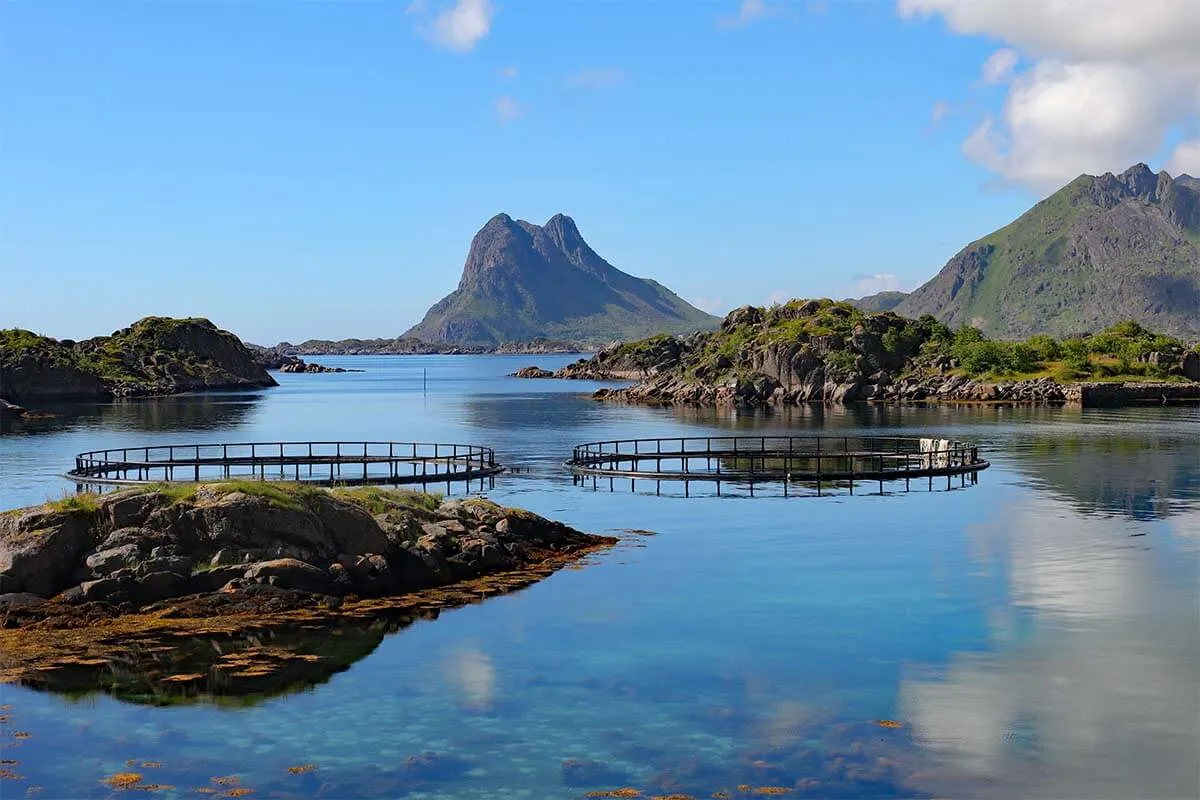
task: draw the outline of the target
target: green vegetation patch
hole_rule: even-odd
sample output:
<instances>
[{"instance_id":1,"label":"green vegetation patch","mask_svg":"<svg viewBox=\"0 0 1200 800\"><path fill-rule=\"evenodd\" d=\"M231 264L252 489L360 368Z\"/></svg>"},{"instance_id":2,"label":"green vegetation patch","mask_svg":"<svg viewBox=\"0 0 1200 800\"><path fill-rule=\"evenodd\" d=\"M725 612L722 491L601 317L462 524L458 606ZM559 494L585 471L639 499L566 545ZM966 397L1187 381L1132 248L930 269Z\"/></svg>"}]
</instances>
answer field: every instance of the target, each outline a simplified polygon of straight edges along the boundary
<instances>
[{"instance_id":1,"label":"green vegetation patch","mask_svg":"<svg viewBox=\"0 0 1200 800\"><path fill-rule=\"evenodd\" d=\"M373 515L383 514L393 510L417 509L427 511L434 511L443 503L443 496L437 493L425 493L404 489L369 487L335 488L331 493L335 498L358 505Z\"/></svg>"}]
</instances>

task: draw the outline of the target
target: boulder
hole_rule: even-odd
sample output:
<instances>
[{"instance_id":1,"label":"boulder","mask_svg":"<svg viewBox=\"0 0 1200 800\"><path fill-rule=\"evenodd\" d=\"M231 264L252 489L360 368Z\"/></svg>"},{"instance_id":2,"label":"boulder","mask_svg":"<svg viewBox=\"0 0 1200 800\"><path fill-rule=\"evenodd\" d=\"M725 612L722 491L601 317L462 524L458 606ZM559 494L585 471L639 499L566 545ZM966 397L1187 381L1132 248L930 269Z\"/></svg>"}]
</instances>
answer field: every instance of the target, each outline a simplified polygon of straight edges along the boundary
<instances>
[{"instance_id":1,"label":"boulder","mask_svg":"<svg viewBox=\"0 0 1200 800\"><path fill-rule=\"evenodd\" d=\"M134 566L141 558L140 549L134 544L127 544L107 550L103 550L88 556L85 563L95 576L102 577L111 574L121 569Z\"/></svg>"},{"instance_id":2,"label":"boulder","mask_svg":"<svg viewBox=\"0 0 1200 800\"><path fill-rule=\"evenodd\" d=\"M158 572L168 572L186 576L190 575L193 565L192 559L180 556L163 556L156 558L150 558L137 564L135 570L135 575L144 576Z\"/></svg>"},{"instance_id":3,"label":"boulder","mask_svg":"<svg viewBox=\"0 0 1200 800\"><path fill-rule=\"evenodd\" d=\"M101 512L107 515L112 529L136 528L142 526L153 511L166 503L166 498L159 493L142 489L135 489L101 497L100 502Z\"/></svg>"},{"instance_id":4,"label":"boulder","mask_svg":"<svg viewBox=\"0 0 1200 800\"><path fill-rule=\"evenodd\" d=\"M85 511L60 511L52 509L40 509L18 514L10 513L0 515L0 573L4 573L3 592L25 591L44 597L51 597L74 583L83 554L94 547L95 539L91 515Z\"/></svg>"},{"instance_id":5,"label":"boulder","mask_svg":"<svg viewBox=\"0 0 1200 800\"><path fill-rule=\"evenodd\" d=\"M364 509L356 505L338 501L331 496L323 495L312 499L312 505L328 538L336 552L354 555L385 552L389 549L388 538L374 517Z\"/></svg>"},{"instance_id":6,"label":"boulder","mask_svg":"<svg viewBox=\"0 0 1200 800\"><path fill-rule=\"evenodd\" d=\"M294 558L280 558L251 564L244 572L244 578L257 582L268 583L278 587L312 593L328 594L335 589L332 578L328 572L312 565Z\"/></svg>"},{"instance_id":7,"label":"boulder","mask_svg":"<svg viewBox=\"0 0 1200 800\"><path fill-rule=\"evenodd\" d=\"M0 594L0 611L6 611L10 609L21 608L46 602L45 598L43 598L35 594L26 592L17 592Z\"/></svg>"},{"instance_id":8,"label":"boulder","mask_svg":"<svg viewBox=\"0 0 1200 800\"><path fill-rule=\"evenodd\" d=\"M215 592L233 580L242 578L246 570L245 565L229 565L216 567L199 571L190 575L188 581L188 592L193 594Z\"/></svg>"},{"instance_id":9,"label":"boulder","mask_svg":"<svg viewBox=\"0 0 1200 800\"><path fill-rule=\"evenodd\" d=\"M131 591L133 599L140 604L147 604L184 595L190 593L190 586L188 578L178 573L167 571L156 571L145 575L137 579Z\"/></svg>"},{"instance_id":10,"label":"boulder","mask_svg":"<svg viewBox=\"0 0 1200 800\"><path fill-rule=\"evenodd\" d=\"M135 585L134 579L126 575L116 577L109 577L87 582L80 584L83 599L90 602L97 601L117 602L128 598Z\"/></svg>"}]
</instances>

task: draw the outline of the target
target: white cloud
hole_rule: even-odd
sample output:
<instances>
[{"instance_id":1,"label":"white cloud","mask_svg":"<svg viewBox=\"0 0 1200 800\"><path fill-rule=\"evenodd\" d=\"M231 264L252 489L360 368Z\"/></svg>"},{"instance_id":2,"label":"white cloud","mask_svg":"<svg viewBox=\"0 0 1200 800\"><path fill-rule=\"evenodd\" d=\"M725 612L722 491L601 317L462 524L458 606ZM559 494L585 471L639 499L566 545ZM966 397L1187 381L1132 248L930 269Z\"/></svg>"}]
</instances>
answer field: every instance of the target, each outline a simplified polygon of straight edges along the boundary
<instances>
[{"instance_id":1,"label":"white cloud","mask_svg":"<svg viewBox=\"0 0 1200 800\"><path fill-rule=\"evenodd\" d=\"M1011 82L1000 114L982 118L963 145L963 153L1006 180L1049 192L1083 172L1119 171L1157 154L1172 133L1196 124L1200 111L1200 3L1195 0L945 0L898 0L898 12L905 17L940 16L953 32L999 39L1009 46L991 55L982 68L984 83ZM1189 163L1189 147L1184 147L1171 162ZM1021 57L1033 63L1022 71L1017 69Z\"/></svg>"},{"instance_id":2,"label":"white cloud","mask_svg":"<svg viewBox=\"0 0 1200 800\"><path fill-rule=\"evenodd\" d=\"M765 0L742 0L736 15L721 16L718 20L719 26L725 28L741 27L776 14L780 11L776 4Z\"/></svg>"},{"instance_id":3,"label":"white cloud","mask_svg":"<svg viewBox=\"0 0 1200 800\"><path fill-rule=\"evenodd\" d=\"M446 6L428 21L429 7L427 0L414 0L405 11L422 19L419 29L426 37L439 46L459 52L469 51L489 33L495 9L490 0L458 0L451 6Z\"/></svg>"},{"instance_id":4,"label":"white cloud","mask_svg":"<svg viewBox=\"0 0 1200 800\"><path fill-rule=\"evenodd\" d=\"M711 298L705 297L700 297L693 301L692 305L710 314L719 315L724 313L727 307L722 297L717 297Z\"/></svg>"},{"instance_id":5,"label":"white cloud","mask_svg":"<svg viewBox=\"0 0 1200 800\"><path fill-rule=\"evenodd\" d=\"M605 69L584 69L570 75L567 80L573 85L587 90L599 90L609 88L617 84L623 80L624 76L622 72L616 69L607 68Z\"/></svg>"},{"instance_id":6,"label":"white cloud","mask_svg":"<svg viewBox=\"0 0 1200 800\"><path fill-rule=\"evenodd\" d=\"M930 110L929 125L930 129L938 127L943 120L951 110L950 104L945 101L937 101Z\"/></svg>"},{"instance_id":7,"label":"white cloud","mask_svg":"<svg viewBox=\"0 0 1200 800\"><path fill-rule=\"evenodd\" d=\"M500 72L501 76L507 79L516 79L519 75L519 67L516 65L510 65L501 69Z\"/></svg>"},{"instance_id":8,"label":"white cloud","mask_svg":"<svg viewBox=\"0 0 1200 800\"><path fill-rule=\"evenodd\" d=\"M1019 54L1011 48L1001 48L993 53L983 64L981 72L981 79L983 83L991 85L1007 82L1011 77L1019 59Z\"/></svg>"},{"instance_id":9,"label":"white cloud","mask_svg":"<svg viewBox=\"0 0 1200 800\"><path fill-rule=\"evenodd\" d=\"M498 98L495 103L495 111L501 123L506 124L516 120L521 114L521 108L512 97L505 95Z\"/></svg>"},{"instance_id":10,"label":"white cloud","mask_svg":"<svg viewBox=\"0 0 1200 800\"><path fill-rule=\"evenodd\" d=\"M1179 143L1174 149L1167 168L1174 175L1186 173L1194 177L1200 177L1200 137Z\"/></svg>"},{"instance_id":11,"label":"white cloud","mask_svg":"<svg viewBox=\"0 0 1200 800\"><path fill-rule=\"evenodd\" d=\"M901 291L903 283L898 276L888 273L878 273L871 275L862 274L855 276L855 282L853 292L853 297L861 297L884 291Z\"/></svg>"}]
</instances>

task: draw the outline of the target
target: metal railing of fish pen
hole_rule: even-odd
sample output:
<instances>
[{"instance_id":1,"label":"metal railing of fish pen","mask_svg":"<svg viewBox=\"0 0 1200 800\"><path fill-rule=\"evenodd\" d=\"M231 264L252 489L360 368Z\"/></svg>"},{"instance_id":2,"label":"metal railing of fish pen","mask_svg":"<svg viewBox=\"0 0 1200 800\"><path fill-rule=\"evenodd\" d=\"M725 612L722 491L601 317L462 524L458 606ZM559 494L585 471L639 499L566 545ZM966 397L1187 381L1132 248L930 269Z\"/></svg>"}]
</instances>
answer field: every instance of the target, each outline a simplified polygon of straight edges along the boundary
<instances>
[{"instance_id":1,"label":"metal railing of fish pen","mask_svg":"<svg viewBox=\"0 0 1200 800\"><path fill-rule=\"evenodd\" d=\"M685 487L695 481L716 482L719 495L721 482L747 484L752 495L756 484L781 483L786 496L794 486L810 486L820 495L823 486L847 485L852 494L857 482L879 482L881 494L884 482L904 480L906 490L914 479L925 478L932 490L934 477L946 477L948 489L952 478L959 475L963 485L991 464L980 456L977 445L951 439L919 437L807 436L715 436L707 437L666 437L599 441L576 446L566 466L578 485L607 479L612 489L617 479L629 479L634 490L638 481L683 482Z\"/></svg>"},{"instance_id":2,"label":"metal railing of fish pen","mask_svg":"<svg viewBox=\"0 0 1200 800\"><path fill-rule=\"evenodd\" d=\"M81 485L133 485L161 482L198 482L242 479L308 482L325 485L420 485L490 480L504 470L490 447L466 444L376 441L310 441L302 442L255 442L155 445L103 449L82 453L75 457L75 468L65 476Z\"/></svg>"}]
</instances>

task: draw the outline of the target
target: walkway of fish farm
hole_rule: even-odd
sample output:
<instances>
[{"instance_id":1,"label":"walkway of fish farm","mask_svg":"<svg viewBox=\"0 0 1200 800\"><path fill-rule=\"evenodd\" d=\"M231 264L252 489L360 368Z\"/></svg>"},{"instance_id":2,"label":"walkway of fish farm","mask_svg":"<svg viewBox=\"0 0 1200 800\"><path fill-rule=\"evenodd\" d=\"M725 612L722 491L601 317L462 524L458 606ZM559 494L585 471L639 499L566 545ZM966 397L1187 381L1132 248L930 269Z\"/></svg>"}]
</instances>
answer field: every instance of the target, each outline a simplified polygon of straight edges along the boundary
<instances>
[{"instance_id":1,"label":"walkway of fish farm","mask_svg":"<svg viewBox=\"0 0 1200 800\"><path fill-rule=\"evenodd\" d=\"M157 482L191 482L225 480L242 478L309 482L326 485L376 485L435 484L489 480L504 470L491 448L466 443L372 442L271 442L159 445L109 449L81 453L75 458L75 468L65 476L82 485L133 485Z\"/></svg>"},{"instance_id":2,"label":"walkway of fish farm","mask_svg":"<svg viewBox=\"0 0 1200 800\"><path fill-rule=\"evenodd\" d=\"M956 476L962 485L977 481L977 473L989 466L974 445L949 439L907 437L765 436L734 437L685 437L612 440L578 445L566 465L578 486L590 482L594 488L604 479L612 489L618 479L627 479L635 491L637 481L653 481L658 492L662 482L683 482L686 493L691 482L713 482L719 495L722 483L748 486L752 495L757 484L780 483L785 496L797 489L817 492L843 484L852 492L858 482L878 483L882 494L885 482L903 481L907 490L919 478L932 490L935 478L945 478L948 489Z\"/></svg>"}]
</instances>

